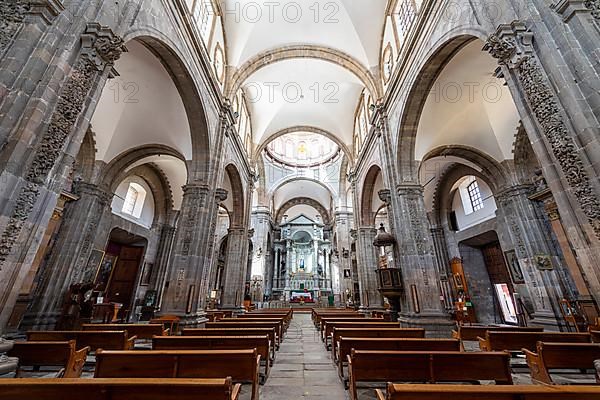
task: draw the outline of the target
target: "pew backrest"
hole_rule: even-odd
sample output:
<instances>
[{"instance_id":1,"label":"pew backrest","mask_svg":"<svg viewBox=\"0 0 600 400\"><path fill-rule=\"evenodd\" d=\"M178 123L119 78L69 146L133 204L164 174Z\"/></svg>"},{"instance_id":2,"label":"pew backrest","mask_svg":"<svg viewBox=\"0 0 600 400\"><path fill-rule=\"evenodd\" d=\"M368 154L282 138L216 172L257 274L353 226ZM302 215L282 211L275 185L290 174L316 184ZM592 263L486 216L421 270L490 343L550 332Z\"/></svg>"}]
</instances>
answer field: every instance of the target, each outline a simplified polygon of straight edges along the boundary
<instances>
[{"instance_id":1,"label":"pew backrest","mask_svg":"<svg viewBox=\"0 0 600 400\"><path fill-rule=\"evenodd\" d=\"M524 349L535 351L538 341L564 343L591 343L591 338L589 333L573 333L551 332L517 332L511 331L507 332L487 331L485 338L478 337L481 351L503 351L520 352Z\"/></svg>"},{"instance_id":2,"label":"pew backrest","mask_svg":"<svg viewBox=\"0 0 600 400\"><path fill-rule=\"evenodd\" d=\"M140 399L149 400L235 400L239 399L240 385L233 385L231 378L221 379L116 379L6 379L0 380L0 400L78 400L83 396L87 400L136 400Z\"/></svg>"},{"instance_id":3,"label":"pew backrest","mask_svg":"<svg viewBox=\"0 0 600 400\"><path fill-rule=\"evenodd\" d=\"M470 352L429 352L357 351L353 350L348 357L348 367L350 383L349 387L351 399L357 400L357 386L358 382L419 382L427 383L452 382L479 383L479 381L493 381L497 384L512 384L512 378L510 366L510 354L503 352Z\"/></svg>"},{"instance_id":4,"label":"pew backrest","mask_svg":"<svg viewBox=\"0 0 600 400\"><path fill-rule=\"evenodd\" d=\"M98 351L96 357L95 378L220 378L224 376L230 376L234 382L252 383L252 399L258 400L260 357L255 349L251 350L222 350L198 351L194 350L162 351Z\"/></svg>"},{"instance_id":5,"label":"pew backrest","mask_svg":"<svg viewBox=\"0 0 600 400\"><path fill-rule=\"evenodd\" d=\"M267 335L273 352L275 350L276 342L276 334L275 328L188 328L183 330L182 336L262 336Z\"/></svg>"},{"instance_id":6,"label":"pew backrest","mask_svg":"<svg viewBox=\"0 0 600 400\"><path fill-rule=\"evenodd\" d=\"M281 333L281 324L275 321L273 322L242 320L241 319L237 322L220 321L216 322L208 322L205 324L206 328L218 329L219 328L274 328L277 336L276 339L278 345L282 340Z\"/></svg>"},{"instance_id":7,"label":"pew backrest","mask_svg":"<svg viewBox=\"0 0 600 400\"><path fill-rule=\"evenodd\" d=\"M132 336L130 337L127 331L27 331L27 341L64 341L75 340L77 348L91 347L91 351L95 351L100 348L108 350L128 350L133 349L136 337Z\"/></svg>"},{"instance_id":8,"label":"pew backrest","mask_svg":"<svg viewBox=\"0 0 600 400\"><path fill-rule=\"evenodd\" d=\"M355 338L425 338L425 330L421 328L339 328L334 325L332 335L332 352L335 360L337 357L337 350L339 343L340 337Z\"/></svg>"},{"instance_id":9,"label":"pew backrest","mask_svg":"<svg viewBox=\"0 0 600 400\"><path fill-rule=\"evenodd\" d=\"M76 340L69 341L33 342L15 342L13 347L8 353L8 357L15 357L19 359L17 376L21 375L23 366L39 367L43 366L58 367L62 368L60 377L65 378L80 378L90 347L85 347L78 350L76 347Z\"/></svg>"},{"instance_id":10,"label":"pew backrest","mask_svg":"<svg viewBox=\"0 0 600 400\"><path fill-rule=\"evenodd\" d=\"M479 336L480 337L484 338L487 331L491 331L504 332L508 331L521 332L543 332L544 329L541 327L518 327L496 326L469 326L463 325L457 327L457 329L452 332L453 337L465 341L477 341Z\"/></svg>"},{"instance_id":11,"label":"pew backrest","mask_svg":"<svg viewBox=\"0 0 600 400\"><path fill-rule=\"evenodd\" d=\"M165 329L162 324L82 324L82 330L87 331L121 331L126 330L130 336L135 336L139 339L152 339L153 336L168 336L168 329Z\"/></svg>"},{"instance_id":12,"label":"pew backrest","mask_svg":"<svg viewBox=\"0 0 600 400\"><path fill-rule=\"evenodd\" d=\"M524 386L464 385L450 385L442 384L430 385L398 384L388 383L386 393L380 390L376 390L378 400L437 400L441 399L448 400L597 400L600 396L600 387L578 387L574 386L552 387L532 385Z\"/></svg>"},{"instance_id":13,"label":"pew backrest","mask_svg":"<svg viewBox=\"0 0 600 400\"><path fill-rule=\"evenodd\" d=\"M600 359L600 344L582 343L557 343L537 342L536 351L532 352L526 349L523 350L527 358L527 363L530 369L532 377L534 381L546 384L554 384L551 375L551 370L562 369L594 369L594 361Z\"/></svg>"}]
</instances>

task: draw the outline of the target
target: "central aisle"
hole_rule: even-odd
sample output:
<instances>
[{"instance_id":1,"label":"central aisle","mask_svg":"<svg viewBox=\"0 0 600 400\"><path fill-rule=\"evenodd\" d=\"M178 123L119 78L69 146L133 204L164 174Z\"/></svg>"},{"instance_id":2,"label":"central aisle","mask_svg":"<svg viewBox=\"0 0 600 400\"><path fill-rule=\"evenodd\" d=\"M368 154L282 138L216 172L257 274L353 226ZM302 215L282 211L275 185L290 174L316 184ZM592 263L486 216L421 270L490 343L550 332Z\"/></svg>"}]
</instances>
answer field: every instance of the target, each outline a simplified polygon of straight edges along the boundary
<instances>
[{"instance_id":1,"label":"central aisle","mask_svg":"<svg viewBox=\"0 0 600 400\"><path fill-rule=\"evenodd\" d=\"M332 362L312 322L310 314L306 313L294 313L294 316L280 349L277 353L276 360L265 385L261 389L260 400L282 400L309 399L346 400L348 397L339 378Z\"/></svg>"}]
</instances>

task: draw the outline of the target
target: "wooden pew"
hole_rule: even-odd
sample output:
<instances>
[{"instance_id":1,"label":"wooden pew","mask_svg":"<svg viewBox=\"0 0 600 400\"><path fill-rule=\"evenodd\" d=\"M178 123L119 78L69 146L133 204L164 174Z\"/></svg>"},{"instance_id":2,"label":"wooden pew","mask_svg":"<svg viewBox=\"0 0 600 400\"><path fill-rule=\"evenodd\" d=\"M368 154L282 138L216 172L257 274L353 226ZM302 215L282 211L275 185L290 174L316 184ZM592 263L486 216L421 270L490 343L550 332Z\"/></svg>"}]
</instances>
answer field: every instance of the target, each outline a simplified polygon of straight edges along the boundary
<instances>
[{"instance_id":1,"label":"wooden pew","mask_svg":"<svg viewBox=\"0 0 600 400\"><path fill-rule=\"evenodd\" d=\"M421 328L339 328L334 326L332 334L332 358L337 364L337 357L340 337L357 338L425 338L425 330Z\"/></svg>"},{"instance_id":2,"label":"wooden pew","mask_svg":"<svg viewBox=\"0 0 600 400\"><path fill-rule=\"evenodd\" d=\"M455 352L460 351L460 342L455 339L423 339L383 338L347 338L343 336L339 339L338 356L338 372L341 379L345 381L344 370L344 365L346 364L348 355L350 355L352 350L391 351L444 351Z\"/></svg>"},{"instance_id":3,"label":"wooden pew","mask_svg":"<svg viewBox=\"0 0 600 400\"><path fill-rule=\"evenodd\" d=\"M100 348L108 350L129 350L133 349L136 338L135 336L130 337L127 331L27 331L27 341L63 341L76 340L76 348L90 347L93 352Z\"/></svg>"},{"instance_id":4,"label":"wooden pew","mask_svg":"<svg viewBox=\"0 0 600 400\"><path fill-rule=\"evenodd\" d=\"M270 360L273 361L275 357L276 343L276 337L275 328L188 328L183 330L182 335L187 336L259 336L268 335L271 349L271 355Z\"/></svg>"},{"instance_id":5,"label":"wooden pew","mask_svg":"<svg viewBox=\"0 0 600 400\"><path fill-rule=\"evenodd\" d=\"M259 400L259 382L260 356L255 349L249 350L189 351L191 350L163 351L98 351L94 378L220 378L230 376L234 382L252 383L252 400Z\"/></svg>"},{"instance_id":6,"label":"wooden pew","mask_svg":"<svg viewBox=\"0 0 600 400\"><path fill-rule=\"evenodd\" d=\"M434 352L430 351L408 352L382 351L353 351L348 357L349 385L350 399L357 400L357 382L387 382L392 380L396 382L420 382L427 383L450 382L478 383L483 380L495 381L496 384L512 384L512 377L510 367L510 354L503 352Z\"/></svg>"},{"instance_id":7,"label":"wooden pew","mask_svg":"<svg viewBox=\"0 0 600 400\"><path fill-rule=\"evenodd\" d=\"M270 368L269 356L270 346L268 336L265 335L261 336L185 336L153 337L153 350L241 350L256 349L258 353L264 361L265 368L264 373L264 379L266 380L269 374Z\"/></svg>"},{"instance_id":8,"label":"wooden pew","mask_svg":"<svg viewBox=\"0 0 600 400\"><path fill-rule=\"evenodd\" d=\"M210 328L214 329L219 328L273 328L276 330L276 345L278 348L283 338L280 335L281 330L281 325L279 322L249 321L241 320L241 319L234 322L226 321L212 322L208 322L205 324L206 328Z\"/></svg>"},{"instance_id":9,"label":"wooden pew","mask_svg":"<svg viewBox=\"0 0 600 400\"><path fill-rule=\"evenodd\" d=\"M340 318L336 317L332 317L322 318L320 323L319 330L321 335L321 339L324 340L331 334L332 330L332 325L338 322L353 322L357 323L380 322L386 322L381 318L367 318L363 317L354 318L342 317ZM397 324L399 328L399 324L397 323Z\"/></svg>"},{"instance_id":10,"label":"wooden pew","mask_svg":"<svg viewBox=\"0 0 600 400\"><path fill-rule=\"evenodd\" d=\"M518 327L496 326L491 325L489 326L483 326L479 325L469 326L464 325L460 326L457 326L457 329L452 331L452 337L464 341L478 341L478 337L484 338L487 331L495 331L504 332L508 331L517 332L543 332L545 328L539 327Z\"/></svg>"},{"instance_id":11,"label":"wooden pew","mask_svg":"<svg viewBox=\"0 0 600 400\"><path fill-rule=\"evenodd\" d=\"M591 329L590 334L592 338L592 341L595 343L600 343L600 331L596 331L592 330Z\"/></svg>"},{"instance_id":12,"label":"wooden pew","mask_svg":"<svg viewBox=\"0 0 600 400\"><path fill-rule=\"evenodd\" d=\"M240 318L223 318L220 322L278 322L280 326L280 334L282 338L287 330L287 324L284 316L271 316L267 317L259 316L248 316Z\"/></svg>"},{"instance_id":13,"label":"wooden pew","mask_svg":"<svg viewBox=\"0 0 600 400\"><path fill-rule=\"evenodd\" d=\"M537 342L536 353L527 349L523 349L527 359L527 363L531 372L532 380L537 383L550 385L555 384L550 374L550 370L555 369L575 369L579 370L590 369L594 369L594 361L600 359L600 344L564 343L555 343Z\"/></svg>"},{"instance_id":14,"label":"wooden pew","mask_svg":"<svg viewBox=\"0 0 600 400\"><path fill-rule=\"evenodd\" d=\"M432 385L398 384L387 383L387 394L380 390L376 390L378 400L494 400L598 400L600 396L600 387L585 386L576 387L572 386L563 387L551 386L500 386L488 385L474 386L446 385L442 384Z\"/></svg>"},{"instance_id":15,"label":"wooden pew","mask_svg":"<svg viewBox=\"0 0 600 400\"><path fill-rule=\"evenodd\" d=\"M180 317L173 315L164 315L159 317L151 319L149 322L151 324L161 324L164 328L169 330L170 335L176 335L179 333L179 329Z\"/></svg>"},{"instance_id":16,"label":"wooden pew","mask_svg":"<svg viewBox=\"0 0 600 400\"><path fill-rule=\"evenodd\" d=\"M0 379L0 400L75 400L83 397L87 400L226 400L239 400L241 384L232 385L231 378L221 379L99 379L34 379Z\"/></svg>"},{"instance_id":17,"label":"wooden pew","mask_svg":"<svg viewBox=\"0 0 600 400\"><path fill-rule=\"evenodd\" d=\"M383 320L376 320L366 319L359 322L339 321L335 321L327 322L327 325L323 335L328 335L330 340L334 328L357 328L370 329L375 330L381 328L399 328L400 326L398 322L386 322ZM328 341L324 341L328 350L329 348Z\"/></svg>"},{"instance_id":18,"label":"wooden pew","mask_svg":"<svg viewBox=\"0 0 600 400\"><path fill-rule=\"evenodd\" d=\"M286 314L266 313L262 313L250 312L250 313L238 315L237 318L240 319L250 320L261 319L282 319L284 324L284 328L286 331L290 324L291 320L290 315Z\"/></svg>"},{"instance_id":19,"label":"wooden pew","mask_svg":"<svg viewBox=\"0 0 600 400\"><path fill-rule=\"evenodd\" d=\"M481 351L499 351L520 352L524 349L535 351L538 341L564 343L590 343L592 337L587 333L570 333L548 332L504 332L488 331L485 338L478 338Z\"/></svg>"},{"instance_id":20,"label":"wooden pew","mask_svg":"<svg viewBox=\"0 0 600 400\"><path fill-rule=\"evenodd\" d=\"M35 371L40 367L59 367L62 369L57 373L57 377L64 378L78 378L81 376L88 352L90 351L90 347L85 347L77 351L75 339L68 341L32 342L15 342L13 348L6 354L10 357L16 357L19 359L18 368L16 372L16 377L20 377L24 371L22 369L23 366L33 367Z\"/></svg>"},{"instance_id":21,"label":"wooden pew","mask_svg":"<svg viewBox=\"0 0 600 400\"><path fill-rule=\"evenodd\" d=\"M163 324L82 324L82 330L87 331L121 331L126 330L130 336L135 336L139 339L151 340L153 336L169 336L169 330L164 328Z\"/></svg>"},{"instance_id":22,"label":"wooden pew","mask_svg":"<svg viewBox=\"0 0 600 400\"><path fill-rule=\"evenodd\" d=\"M316 328L320 330L321 322L322 318L365 318L365 316L366 315L355 312L336 312L332 313L320 313L316 315L314 321Z\"/></svg>"}]
</instances>

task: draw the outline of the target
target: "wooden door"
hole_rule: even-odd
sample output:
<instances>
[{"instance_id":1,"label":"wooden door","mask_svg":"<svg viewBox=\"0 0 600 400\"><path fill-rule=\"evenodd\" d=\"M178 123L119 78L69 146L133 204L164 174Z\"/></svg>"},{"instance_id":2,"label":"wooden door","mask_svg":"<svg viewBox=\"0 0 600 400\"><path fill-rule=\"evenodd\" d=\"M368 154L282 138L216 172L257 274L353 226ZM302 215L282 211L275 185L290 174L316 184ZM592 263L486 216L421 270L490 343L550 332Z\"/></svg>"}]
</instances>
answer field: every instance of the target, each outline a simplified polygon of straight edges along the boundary
<instances>
[{"instance_id":1,"label":"wooden door","mask_svg":"<svg viewBox=\"0 0 600 400\"><path fill-rule=\"evenodd\" d=\"M490 280L492 284L507 284L512 292L513 292L512 284L499 241L482 247L482 250L485 262L489 274Z\"/></svg>"},{"instance_id":2,"label":"wooden door","mask_svg":"<svg viewBox=\"0 0 600 400\"><path fill-rule=\"evenodd\" d=\"M110 280L108 292L109 301L123 304L123 311L130 310L132 296L135 289L136 281L140 265L144 251L144 247L137 247L123 246L120 251L118 259Z\"/></svg>"}]
</instances>

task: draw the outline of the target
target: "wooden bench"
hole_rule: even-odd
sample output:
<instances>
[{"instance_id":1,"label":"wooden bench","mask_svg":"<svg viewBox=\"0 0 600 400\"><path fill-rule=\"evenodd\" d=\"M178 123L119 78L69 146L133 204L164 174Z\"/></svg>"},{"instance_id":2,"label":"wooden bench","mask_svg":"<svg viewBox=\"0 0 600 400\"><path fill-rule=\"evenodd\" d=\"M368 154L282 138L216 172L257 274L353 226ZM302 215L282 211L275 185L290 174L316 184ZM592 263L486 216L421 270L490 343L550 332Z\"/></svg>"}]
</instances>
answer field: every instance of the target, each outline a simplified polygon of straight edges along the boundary
<instances>
[{"instance_id":1,"label":"wooden bench","mask_svg":"<svg viewBox=\"0 0 600 400\"><path fill-rule=\"evenodd\" d=\"M332 332L332 327L337 323L345 323L343 322L352 323L358 323L381 322L386 322L381 318L367 318L363 317L355 318L348 318L344 317L342 318L325 318L321 319L320 327L319 330L321 335L321 339L325 341L329 338ZM399 323L396 323L396 327L399 327Z\"/></svg>"},{"instance_id":2,"label":"wooden bench","mask_svg":"<svg viewBox=\"0 0 600 400\"><path fill-rule=\"evenodd\" d=\"M400 327L398 322L386 322L383 320L364 320L359 322L339 321L334 321L328 322L325 330L322 334L330 339L334 328L357 328L370 329L374 330L382 328L398 328ZM326 347L329 349L329 345L328 340L325 340Z\"/></svg>"},{"instance_id":3,"label":"wooden bench","mask_svg":"<svg viewBox=\"0 0 600 400\"><path fill-rule=\"evenodd\" d=\"M164 328L163 324L82 324L82 330L87 331L121 331L126 330L130 336L135 336L139 339L151 340L153 336L169 336L169 330Z\"/></svg>"},{"instance_id":4,"label":"wooden bench","mask_svg":"<svg viewBox=\"0 0 600 400\"><path fill-rule=\"evenodd\" d=\"M564 343L590 343L592 337L587 333L570 333L548 332L505 332L487 331L485 339L480 337L479 340L480 349L483 351L498 351L521 352L523 348L535 352L538 341Z\"/></svg>"},{"instance_id":5,"label":"wooden bench","mask_svg":"<svg viewBox=\"0 0 600 400\"><path fill-rule=\"evenodd\" d=\"M539 386L496 386L490 385L474 386L466 385L462 386L441 384L432 385L395 384L387 383L387 394L380 390L376 390L378 400L498 400L598 400L600 396L600 387L586 386L575 387Z\"/></svg>"},{"instance_id":6,"label":"wooden bench","mask_svg":"<svg viewBox=\"0 0 600 400\"><path fill-rule=\"evenodd\" d=\"M332 358L337 364L337 356L340 337L355 338L425 338L425 330L421 328L339 328L334 326L332 334Z\"/></svg>"},{"instance_id":7,"label":"wooden bench","mask_svg":"<svg viewBox=\"0 0 600 400\"><path fill-rule=\"evenodd\" d=\"M265 366L264 375L264 380L268 377L270 369L269 355L270 347L268 336L265 335L261 336L185 336L153 337L153 350L241 350L256 349L261 358Z\"/></svg>"},{"instance_id":8,"label":"wooden bench","mask_svg":"<svg viewBox=\"0 0 600 400\"><path fill-rule=\"evenodd\" d=\"M349 385L350 399L357 400L357 383L362 382L420 382L427 383L450 382L465 382L479 384L482 380L493 381L497 384L512 384L512 377L510 367L510 354L503 352L470 352L439 352L429 351L409 352L381 351L353 351L348 357Z\"/></svg>"},{"instance_id":9,"label":"wooden bench","mask_svg":"<svg viewBox=\"0 0 600 400\"><path fill-rule=\"evenodd\" d=\"M276 345L278 348L282 340L281 334L280 332L281 324L277 322L251 321L246 321L241 319L236 322L223 321L215 322L208 322L205 324L206 328L210 328L214 329L221 328L252 328L250 329L259 328L274 328L276 332Z\"/></svg>"},{"instance_id":10,"label":"wooden bench","mask_svg":"<svg viewBox=\"0 0 600 400\"><path fill-rule=\"evenodd\" d=\"M20 377L24 371L22 366L32 367L36 370L40 367L57 367L61 368L56 377L67 378L78 378L81 376L88 352L90 351L90 347L85 347L77 351L75 339L68 341L30 342L15 342L13 348L6 354L10 357L16 357L19 359L16 377Z\"/></svg>"},{"instance_id":11,"label":"wooden bench","mask_svg":"<svg viewBox=\"0 0 600 400\"><path fill-rule=\"evenodd\" d=\"M600 331L597 331L591 330L590 333L592 340L595 343L600 343Z\"/></svg>"},{"instance_id":12,"label":"wooden bench","mask_svg":"<svg viewBox=\"0 0 600 400\"><path fill-rule=\"evenodd\" d=\"M275 328L188 328L183 330L182 335L187 336L259 336L268 335L271 346L271 355L270 359L274 360L275 356L276 344L276 337Z\"/></svg>"},{"instance_id":13,"label":"wooden bench","mask_svg":"<svg viewBox=\"0 0 600 400\"><path fill-rule=\"evenodd\" d=\"M238 319L250 320L263 319L283 319L284 328L286 331L289 326L291 321L291 317L287 314L263 313L256 313L252 312L250 313L238 315Z\"/></svg>"},{"instance_id":14,"label":"wooden bench","mask_svg":"<svg viewBox=\"0 0 600 400\"><path fill-rule=\"evenodd\" d=\"M135 336L130 337L127 331L27 331L27 341L66 341L75 340L77 348L91 347L91 351L95 351L99 348L110 350L131 350L134 346L136 338Z\"/></svg>"},{"instance_id":15,"label":"wooden bench","mask_svg":"<svg viewBox=\"0 0 600 400\"><path fill-rule=\"evenodd\" d=\"M423 339L383 338L347 338L342 336L339 341L338 354L338 372L341 379L345 381L344 370L344 364L346 364L348 355L350 355L352 350L391 351L444 351L455 352L460 351L460 342L455 339Z\"/></svg>"},{"instance_id":16,"label":"wooden bench","mask_svg":"<svg viewBox=\"0 0 600 400\"><path fill-rule=\"evenodd\" d=\"M283 318L224 318L219 321L224 323L229 322L248 324L249 323L258 323L262 322L267 323L277 323L277 332L280 338L280 341L283 341L284 334L286 330L286 326Z\"/></svg>"},{"instance_id":17,"label":"wooden bench","mask_svg":"<svg viewBox=\"0 0 600 400\"><path fill-rule=\"evenodd\" d=\"M499 326L483 326L479 325L469 326L463 325L457 327L457 330L452 330L452 337L464 341L478 341L478 337L485 337L487 331L506 332L506 331L519 332L543 332L543 327L521 327Z\"/></svg>"},{"instance_id":18,"label":"wooden bench","mask_svg":"<svg viewBox=\"0 0 600 400\"><path fill-rule=\"evenodd\" d=\"M314 320L315 326L316 328L320 330L321 323L322 319L331 318L365 318L365 316L366 315L355 312L334 312L336 313L331 313L317 314Z\"/></svg>"},{"instance_id":19,"label":"wooden bench","mask_svg":"<svg viewBox=\"0 0 600 400\"><path fill-rule=\"evenodd\" d=\"M523 350L526 356L531 375L534 382L544 384L555 384L550 374L551 369L575 369L579 370L594 369L594 361L600 359L600 344L568 343L555 343L537 342L536 353L524 348Z\"/></svg>"},{"instance_id":20,"label":"wooden bench","mask_svg":"<svg viewBox=\"0 0 600 400\"><path fill-rule=\"evenodd\" d=\"M167 351L99 351L96 355L96 360L95 378L214 378L231 377L234 382L252 383L252 400L259 400L259 381L260 357L255 349L246 350L192 351L187 350Z\"/></svg>"},{"instance_id":21,"label":"wooden bench","mask_svg":"<svg viewBox=\"0 0 600 400\"><path fill-rule=\"evenodd\" d=\"M164 328L169 330L170 335L177 335L179 332L180 317L173 315L165 315L152 319L148 322L151 324L161 324Z\"/></svg>"},{"instance_id":22,"label":"wooden bench","mask_svg":"<svg viewBox=\"0 0 600 400\"><path fill-rule=\"evenodd\" d=\"M0 379L0 400L75 400L83 397L87 400L226 400L238 400L241 386L232 384L231 378L221 379L104 379L34 379Z\"/></svg>"}]
</instances>

